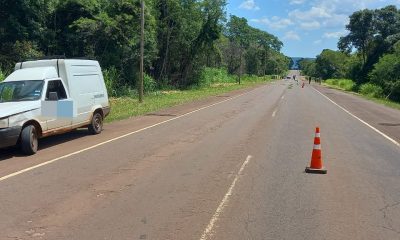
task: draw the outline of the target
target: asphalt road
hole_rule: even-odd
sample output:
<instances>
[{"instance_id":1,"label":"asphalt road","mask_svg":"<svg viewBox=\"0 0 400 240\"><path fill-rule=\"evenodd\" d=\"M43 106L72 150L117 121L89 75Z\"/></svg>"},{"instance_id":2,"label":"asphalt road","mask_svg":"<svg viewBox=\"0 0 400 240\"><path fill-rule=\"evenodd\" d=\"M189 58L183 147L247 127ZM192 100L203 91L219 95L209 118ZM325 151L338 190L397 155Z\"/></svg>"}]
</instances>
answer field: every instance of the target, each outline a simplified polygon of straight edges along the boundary
<instances>
[{"instance_id":1,"label":"asphalt road","mask_svg":"<svg viewBox=\"0 0 400 240\"><path fill-rule=\"evenodd\" d=\"M307 83L304 88L291 80L283 80L251 90L237 92L169 109L142 117L107 125L101 136L90 136L83 130L41 141L42 149L35 157L22 157L15 149L1 150L0 155L0 239L185 239L205 240L213 239L400 239L400 112L363 100L358 97ZM310 175L303 172L309 163L313 144L315 126L321 126L322 153L328 175Z\"/></svg>"}]
</instances>

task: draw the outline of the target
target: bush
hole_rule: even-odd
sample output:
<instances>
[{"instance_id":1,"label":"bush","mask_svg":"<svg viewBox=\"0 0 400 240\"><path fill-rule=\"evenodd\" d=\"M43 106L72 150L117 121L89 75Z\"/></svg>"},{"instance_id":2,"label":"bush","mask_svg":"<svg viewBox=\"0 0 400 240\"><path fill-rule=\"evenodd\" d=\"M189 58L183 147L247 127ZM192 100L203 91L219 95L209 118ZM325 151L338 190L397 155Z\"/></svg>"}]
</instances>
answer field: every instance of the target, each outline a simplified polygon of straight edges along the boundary
<instances>
[{"instance_id":1,"label":"bush","mask_svg":"<svg viewBox=\"0 0 400 240\"><path fill-rule=\"evenodd\" d=\"M105 83L108 93L109 96L112 97L133 96L137 95L137 91L135 89L131 89L128 85L122 83L121 78L121 76L117 69L113 67L110 68L105 70L103 70L103 74Z\"/></svg>"},{"instance_id":2,"label":"bush","mask_svg":"<svg viewBox=\"0 0 400 240\"><path fill-rule=\"evenodd\" d=\"M367 96L372 97L379 98L383 97L383 91L382 87L369 83L367 83L362 85L361 84L359 92L364 95Z\"/></svg>"},{"instance_id":3,"label":"bush","mask_svg":"<svg viewBox=\"0 0 400 240\"><path fill-rule=\"evenodd\" d=\"M144 76L144 81L143 86L144 84L143 88L144 86L144 92L147 93L155 92L157 89L157 84L155 80L150 76L146 74Z\"/></svg>"},{"instance_id":4,"label":"bush","mask_svg":"<svg viewBox=\"0 0 400 240\"><path fill-rule=\"evenodd\" d=\"M374 68L369 75L371 82L382 87L387 98L396 101L400 102L400 41L394 45L394 54L387 54L380 58L379 62L374 65Z\"/></svg>"},{"instance_id":5,"label":"bush","mask_svg":"<svg viewBox=\"0 0 400 240\"><path fill-rule=\"evenodd\" d=\"M336 86L344 90L348 91L355 90L353 89L357 86L356 85L352 80L348 79L329 79L324 82L329 85Z\"/></svg>"},{"instance_id":6,"label":"bush","mask_svg":"<svg viewBox=\"0 0 400 240\"><path fill-rule=\"evenodd\" d=\"M105 83L108 93L109 96L116 97L118 96L118 80L120 77L120 75L116 68L112 67L104 70L103 73Z\"/></svg>"},{"instance_id":7,"label":"bush","mask_svg":"<svg viewBox=\"0 0 400 240\"><path fill-rule=\"evenodd\" d=\"M339 82L339 87L347 91L351 91L355 87L355 83L351 80L347 79L340 79Z\"/></svg>"},{"instance_id":8,"label":"bush","mask_svg":"<svg viewBox=\"0 0 400 240\"><path fill-rule=\"evenodd\" d=\"M203 86L207 86L211 85L215 83L235 83L236 81L235 77L231 75L229 75L226 69L208 68L206 68L201 71L198 81L198 85Z\"/></svg>"}]
</instances>

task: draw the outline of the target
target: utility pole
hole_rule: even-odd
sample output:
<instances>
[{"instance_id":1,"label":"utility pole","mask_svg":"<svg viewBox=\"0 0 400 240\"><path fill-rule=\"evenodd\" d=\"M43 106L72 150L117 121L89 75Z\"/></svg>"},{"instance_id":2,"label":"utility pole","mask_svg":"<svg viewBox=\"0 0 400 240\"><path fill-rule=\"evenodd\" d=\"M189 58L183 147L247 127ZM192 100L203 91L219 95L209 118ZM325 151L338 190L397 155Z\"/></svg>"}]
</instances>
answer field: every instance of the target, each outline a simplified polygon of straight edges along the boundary
<instances>
[{"instance_id":1,"label":"utility pole","mask_svg":"<svg viewBox=\"0 0 400 240\"><path fill-rule=\"evenodd\" d=\"M144 77L144 23L145 25L144 21L145 5L144 0L141 0L141 29L140 56L140 70L139 89L139 102L142 103L143 101L143 95L144 89L143 91Z\"/></svg>"}]
</instances>

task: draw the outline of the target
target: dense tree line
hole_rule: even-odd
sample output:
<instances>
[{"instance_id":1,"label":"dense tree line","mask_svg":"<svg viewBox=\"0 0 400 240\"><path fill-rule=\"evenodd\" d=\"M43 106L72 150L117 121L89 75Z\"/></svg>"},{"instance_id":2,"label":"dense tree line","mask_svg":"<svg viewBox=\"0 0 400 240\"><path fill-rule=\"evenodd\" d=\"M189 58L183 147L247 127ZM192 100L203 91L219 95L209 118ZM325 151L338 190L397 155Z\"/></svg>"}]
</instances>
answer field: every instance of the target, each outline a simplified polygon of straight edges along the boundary
<instances>
[{"instance_id":1,"label":"dense tree line","mask_svg":"<svg viewBox=\"0 0 400 240\"><path fill-rule=\"evenodd\" d=\"M338 43L339 51L325 50L319 55L315 61L305 60L301 61L300 65L305 74L325 79L332 78L349 78L356 82L356 88L360 88L364 84L373 85L381 90L385 97L393 100L400 101L400 63L399 59L400 53L400 10L393 6L388 6L383 8L374 10L367 9L358 11L351 15L349 23L346 27L349 33L340 39Z\"/></svg>"},{"instance_id":2,"label":"dense tree line","mask_svg":"<svg viewBox=\"0 0 400 240\"><path fill-rule=\"evenodd\" d=\"M228 20L225 11L226 0L145 0L146 4L145 18L146 22L145 33L145 71L160 85L172 85L178 87L186 87L197 83L198 75L205 67L226 68L229 73L238 75L247 74L261 75L270 74L280 74L288 69L289 59L280 53L283 44L274 36L266 32L250 27L245 19L230 15ZM64 55L68 57L85 57L99 60L103 68L112 73L118 85L126 85L135 86L139 64L140 4L139 0L0 0L0 70L10 71L15 63L22 60L54 55Z\"/></svg>"}]
</instances>

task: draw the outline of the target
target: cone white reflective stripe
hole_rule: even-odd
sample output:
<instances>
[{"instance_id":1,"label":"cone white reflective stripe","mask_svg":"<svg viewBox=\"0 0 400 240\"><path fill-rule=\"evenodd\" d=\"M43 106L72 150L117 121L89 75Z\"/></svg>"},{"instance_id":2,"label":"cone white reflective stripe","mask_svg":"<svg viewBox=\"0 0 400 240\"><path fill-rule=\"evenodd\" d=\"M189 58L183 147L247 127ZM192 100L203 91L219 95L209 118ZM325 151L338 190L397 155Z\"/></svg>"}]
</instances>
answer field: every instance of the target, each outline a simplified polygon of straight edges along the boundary
<instances>
[{"instance_id":1,"label":"cone white reflective stripe","mask_svg":"<svg viewBox=\"0 0 400 240\"><path fill-rule=\"evenodd\" d=\"M314 145L314 149L317 150L321 150L321 145L320 144L318 145Z\"/></svg>"},{"instance_id":2,"label":"cone white reflective stripe","mask_svg":"<svg viewBox=\"0 0 400 240\"><path fill-rule=\"evenodd\" d=\"M320 138L320 133L316 133L315 136L316 137Z\"/></svg>"}]
</instances>

